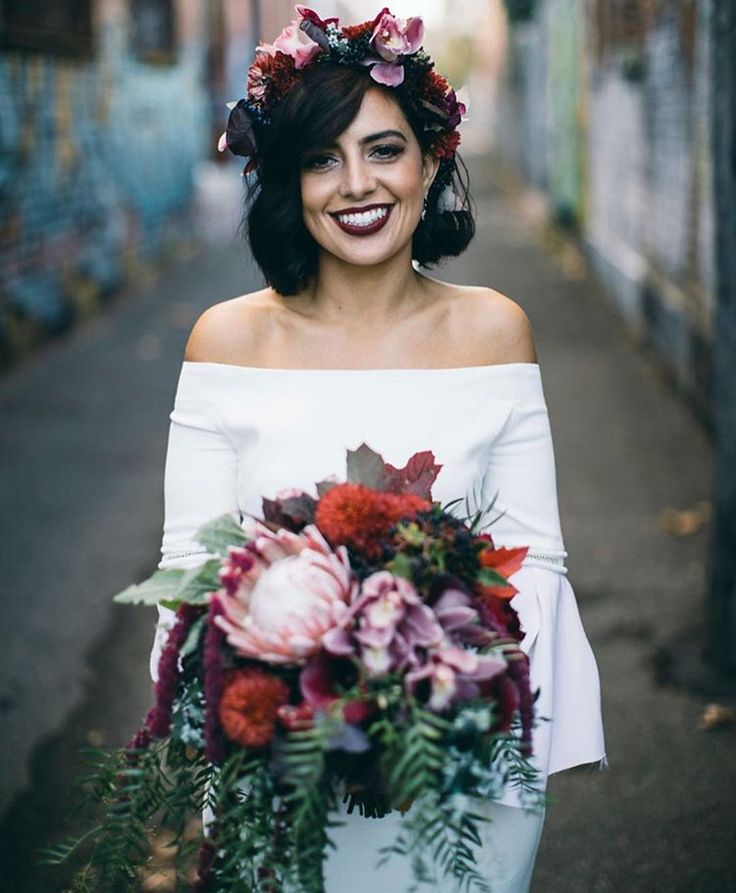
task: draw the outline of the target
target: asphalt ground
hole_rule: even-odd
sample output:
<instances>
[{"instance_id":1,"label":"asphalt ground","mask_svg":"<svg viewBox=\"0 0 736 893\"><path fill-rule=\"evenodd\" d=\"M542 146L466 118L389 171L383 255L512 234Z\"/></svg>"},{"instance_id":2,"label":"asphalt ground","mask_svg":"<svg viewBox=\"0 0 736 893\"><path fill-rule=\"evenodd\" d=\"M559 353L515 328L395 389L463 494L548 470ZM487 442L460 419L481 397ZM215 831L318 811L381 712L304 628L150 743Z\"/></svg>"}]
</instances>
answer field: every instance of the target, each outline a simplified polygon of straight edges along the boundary
<instances>
[{"instance_id":1,"label":"asphalt ground","mask_svg":"<svg viewBox=\"0 0 736 893\"><path fill-rule=\"evenodd\" d=\"M662 656L675 643L703 637L712 467L712 444L685 402L676 394L656 360L631 336L574 246L545 224L535 197L519 189L494 160L480 156L470 161L471 181L479 209L478 234L466 254L428 273L450 281L492 286L518 301L530 316L535 333L555 445L560 508L570 578L599 664L610 769L606 771L574 770L551 777L548 813L532 893L652 893L716 893L736 889L736 725L705 732L698 724L709 697L662 684ZM213 302L260 287L261 280L228 230L204 210L201 219L211 238L196 255L178 258L151 284L121 293L99 316L38 352L0 380L1 496L6 507L1 540L5 595L0 604L4 646L0 653L0 716L2 723L0 886L4 893L55 893L63 889L63 873L35 867L35 850L73 827L65 817L84 767L78 750L85 745L121 745L138 725L151 700L147 661L155 616L149 610L112 606L111 594L150 573L158 559L163 507L162 484L168 419L187 333L198 313Z\"/></svg>"}]
</instances>

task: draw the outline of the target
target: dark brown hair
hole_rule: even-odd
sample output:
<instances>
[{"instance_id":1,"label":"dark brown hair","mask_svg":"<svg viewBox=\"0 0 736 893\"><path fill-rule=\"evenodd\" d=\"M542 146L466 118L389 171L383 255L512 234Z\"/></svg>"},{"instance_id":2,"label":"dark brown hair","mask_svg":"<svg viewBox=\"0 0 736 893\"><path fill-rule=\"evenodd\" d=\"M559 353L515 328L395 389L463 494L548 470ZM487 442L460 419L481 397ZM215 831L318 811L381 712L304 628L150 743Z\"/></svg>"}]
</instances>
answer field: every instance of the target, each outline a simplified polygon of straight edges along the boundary
<instances>
[{"instance_id":1,"label":"dark brown hair","mask_svg":"<svg viewBox=\"0 0 736 893\"><path fill-rule=\"evenodd\" d=\"M296 294L313 279L318 267L318 245L303 222L300 181L303 159L312 151L334 143L355 118L368 89L379 88L400 105L424 155L431 150L433 135L423 129L421 112L409 89L382 86L372 79L367 68L325 63L306 68L299 81L275 108L271 124L265 127L256 122L253 126L258 162L256 170L245 177L246 191L244 215L241 224L252 253L268 284L283 296ZM456 256L465 249L475 234L475 207L469 192L466 166L456 153L454 158L443 157L427 196L425 217L418 225L412 237L412 259L425 267L436 264L445 257ZM462 203L461 210L441 213L436 205L444 186L451 182ZM464 176L457 170L458 161Z\"/></svg>"}]
</instances>

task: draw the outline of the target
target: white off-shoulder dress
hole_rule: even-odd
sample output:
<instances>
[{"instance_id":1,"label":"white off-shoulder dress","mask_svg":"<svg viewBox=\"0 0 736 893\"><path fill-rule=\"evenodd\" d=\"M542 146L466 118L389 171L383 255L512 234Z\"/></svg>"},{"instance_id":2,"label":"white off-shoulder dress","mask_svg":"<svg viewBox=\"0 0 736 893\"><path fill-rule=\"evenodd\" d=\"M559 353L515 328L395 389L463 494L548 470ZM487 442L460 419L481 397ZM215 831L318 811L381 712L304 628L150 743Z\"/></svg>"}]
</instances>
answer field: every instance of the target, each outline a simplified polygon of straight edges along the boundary
<instances>
[{"instance_id":1,"label":"white off-shoulder dress","mask_svg":"<svg viewBox=\"0 0 736 893\"><path fill-rule=\"evenodd\" d=\"M530 546L524 565L509 579L519 590L511 602L518 612L524 636L521 647L529 656L532 687L540 689L533 740L534 762L545 782L549 775L580 764L606 764L598 670L568 577L558 509L554 450L539 364L527 363L441 368L353 369L283 369L183 361L171 417L165 473L165 518L159 568L194 567L208 557L193 536L203 523L227 511L247 525L250 514L261 516L262 496L272 498L284 487L299 487L316 496L315 483L331 475L346 479L346 451L365 443L399 468L417 451L431 450L441 469L432 487L432 498L444 503L467 497L471 511L494 504L484 521L497 546ZM330 851L326 867L327 893L374 891L377 884L392 893L408 889L412 873L393 856L379 872L374 869L378 849L394 838L402 823L396 811L381 820L341 813L347 825L332 832L338 851ZM495 893L524 893L528 888L543 818L523 808L519 791L512 789L488 807L493 821L482 854ZM151 675L155 680L158 659L172 613L162 607L151 657ZM453 513L465 514L465 501L452 508Z\"/></svg>"}]
</instances>

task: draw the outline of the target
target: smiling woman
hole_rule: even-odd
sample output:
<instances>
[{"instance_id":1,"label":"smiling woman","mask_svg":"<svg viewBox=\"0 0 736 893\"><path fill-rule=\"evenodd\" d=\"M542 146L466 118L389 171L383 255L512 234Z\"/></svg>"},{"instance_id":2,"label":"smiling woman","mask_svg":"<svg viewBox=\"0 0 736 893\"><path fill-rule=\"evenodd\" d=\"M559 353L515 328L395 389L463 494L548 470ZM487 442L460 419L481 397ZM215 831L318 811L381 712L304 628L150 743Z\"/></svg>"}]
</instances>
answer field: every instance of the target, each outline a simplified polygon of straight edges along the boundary
<instances>
[{"instance_id":1,"label":"smiling woman","mask_svg":"<svg viewBox=\"0 0 736 893\"><path fill-rule=\"evenodd\" d=\"M301 179L301 197L305 225L318 244L322 263L331 255L345 262L361 265L373 264L411 242L413 234L420 223L425 197L439 167L439 159L429 153L423 154L419 143L398 104L383 92L386 88L375 87L364 93L358 115L341 135L336 148L331 153L308 157ZM389 129L379 130L382 124L389 124ZM382 237L367 239L380 232ZM319 167L314 167L314 160L320 161Z\"/></svg>"},{"instance_id":2,"label":"smiling woman","mask_svg":"<svg viewBox=\"0 0 736 893\"><path fill-rule=\"evenodd\" d=\"M466 108L424 50L422 18L397 19L385 6L372 21L344 26L298 4L298 15L271 44L257 47L244 98L234 104L219 146L247 159L244 229L267 288L219 302L202 314L189 336L171 420L165 477L165 519L160 570L191 570L207 560L199 528L223 514L244 526L281 498L312 505L312 491L340 471L345 453L370 445L388 459L391 475L379 485L384 502L403 490L404 468L412 488L425 473L418 456L431 456L441 470L431 497L441 505L492 513L489 536L503 550L529 551L502 605L488 601L494 593L469 589L450 568L465 566L463 537L453 532L438 591L425 591L424 609L446 594L456 610L453 623L485 641L469 620L467 598L496 615L513 617L520 650L513 662L514 683L495 692L493 712L517 716L522 736L497 739L502 764L507 746L531 756L542 790L549 774L605 758L597 669L566 574L550 424L529 320L521 307L494 289L441 282L415 270L461 253L475 236L475 216L457 130ZM443 868L436 893L473 889L502 893L528 893L545 812L528 807L529 777L518 763L504 764L504 792L487 786L487 761L467 743L471 729L460 723L454 736L417 765L428 773L418 786L425 795L438 783L447 799L470 789L472 813L492 820L483 834L464 833L462 819L429 823L404 795L382 819L364 816L344 799L334 813L334 847L304 845L273 812L270 788L243 800L245 812L232 814L229 796L214 800L213 824L200 852L200 889L220 893L241 887L244 854L258 852L268 873L249 886L295 890L288 880L299 874L299 893L371 893L377 887L400 893L428 869L415 849L377 868L381 851L418 823ZM233 752L217 720L222 665L213 659L202 689L210 721L206 771L217 780L222 752ZM395 736L382 721L365 726L403 754L395 775L403 775L437 736L433 726L415 722L407 736ZM428 637L415 667L423 680L412 696L422 708L435 684L455 691L456 670L438 664L441 641ZM172 612L162 604L151 671L164 692L178 655L167 634ZM300 533L308 516L296 504L273 514L275 527ZM269 607L277 617L294 605L294 588L270 593ZM384 622L384 633L367 643L381 653L405 647ZM244 820L269 829L273 850L253 843ZM426 542L408 563L393 565L396 579L433 553ZM297 810L321 835L327 811ZM461 769L445 772L439 755L457 747ZM264 695L251 691L240 708L261 711ZM369 801L388 793L376 775L367 786ZM241 603L243 624L256 623L251 597ZM305 693L294 687L288 707L303 709ZM457 670L479 655L452 652ZM358 570L367 566L358 553L348 556ZM428 709L442 713L448 704L440 698ZM418 527L411 543L423 541Z\"/></svg>"},{"instance_id":3,"label":"smiling woman","mask_svg":"<svg viewBox=\"0 0 736 893\"><path fill-rule=\"evenodd\" d=\"M258 168L246 177L247 195L242 225L254 257L270 286L283 297L297 294L312 282L321 263L332 256L357 265L372 264L405 247L419 265L427 267L463 252L475 234L473 201L469 194L466 169L455 152L451 157L433 150L438 134L427 129L417 94L403 84L393 88L373 80L367 67L322 63L305 69L298 81L278 105L268 126L253 124ZM448 184L458 197L452 210L440 200Z\"/></svg>"}]
</instances>

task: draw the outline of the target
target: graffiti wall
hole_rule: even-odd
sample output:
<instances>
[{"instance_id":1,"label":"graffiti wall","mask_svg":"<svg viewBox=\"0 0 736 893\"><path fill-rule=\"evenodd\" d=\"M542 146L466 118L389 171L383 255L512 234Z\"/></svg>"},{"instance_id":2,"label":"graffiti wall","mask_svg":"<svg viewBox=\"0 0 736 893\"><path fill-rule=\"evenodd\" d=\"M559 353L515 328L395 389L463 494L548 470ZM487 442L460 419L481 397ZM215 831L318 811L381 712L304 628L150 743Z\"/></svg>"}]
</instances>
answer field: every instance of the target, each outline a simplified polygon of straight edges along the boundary
<instances>
[{"instance_id":1,"label":"graffiti wall","mask_svg":"<svg viewBox=\"0 0 736 893\"><path fill-rule=\"evenodd\" d=\"M207 49L204 4L198 0L179 0L175 3L105 1L89 5L89 31L87 35L72 34L66 47L63 27L51 34L36 21L34 30L21 21L13 34L6 28L0 58L0 359L5 365L25 349L89 313L133 273L151 263L187 235L187 208L191 195L194 163L209 152L208 105L202 74Z\"/></svg>"},{"instance_id":2,"label":"graffiti wall","mask_svg":"<svg viewBox=\"0 0 736 893\"><path fill-rule=\"evenodd\" d=\"M537 0L526 19L513 25L504 99L506 121L515 114L522 122L507 130L497 144L508 158L521 157L527 181L547 194L551 212L577 229L590 261L632 329L654 345L678 383L707 417L710 397L710 349L715 290L711 145L710 0Z\"/></svg>"}]
</instances>

